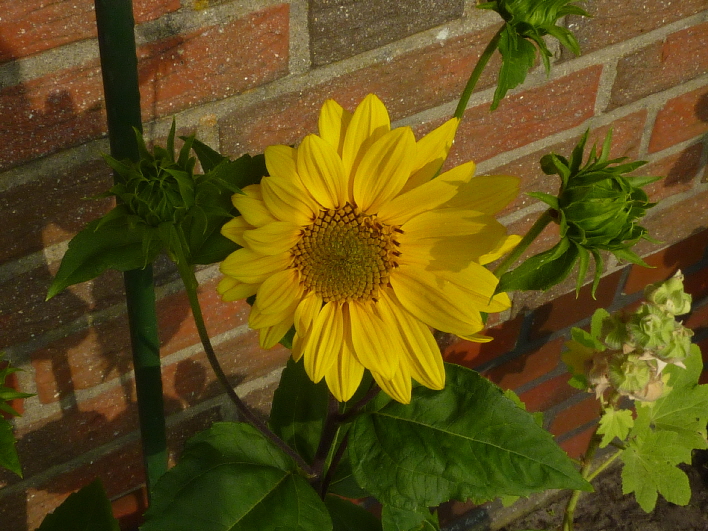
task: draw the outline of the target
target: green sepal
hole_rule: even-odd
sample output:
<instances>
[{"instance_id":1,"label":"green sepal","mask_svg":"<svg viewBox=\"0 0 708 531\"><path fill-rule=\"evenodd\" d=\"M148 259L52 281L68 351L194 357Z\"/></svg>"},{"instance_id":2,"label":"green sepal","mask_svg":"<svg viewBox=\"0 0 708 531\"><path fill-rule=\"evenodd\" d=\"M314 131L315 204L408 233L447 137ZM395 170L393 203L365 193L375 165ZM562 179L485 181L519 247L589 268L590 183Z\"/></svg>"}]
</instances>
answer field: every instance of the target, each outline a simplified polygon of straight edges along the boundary
<instances>
[{"instance_id":1,"label":"green sepal","mask_svg":"<svg viewBox=\"0 0 708 531\"><path fill-rule=\"evenodd\" d=\"M324 423L328 411L329 397L329 391L324 380L316 384L311 381L306 372L302 361L296 363L291 357L281 375L280 383L274 394L269 423L272 430L302 457L307 463L312 463L321 436Z\"/></svg>"},{"instance_id":2,"label":"green sepal","mask_svg":"<svg viewBox=\"0 0 708 531\"><path fill-rule=\"evenodd\" d=\"M382 526L381 521L370 512L363 507L337 496L327 495L324 502L329 512L333 525L333 531L382 531Z\"/></svg>"},{"instance_id":3,"label":"green sepal","mask_svg":"<svg viewBox=\"0 0 708 531\"><path fill-rule=\"evenodd\" d=\"M523 495L551 488L590 490L590 486L579 474L568 457L554 442L551 435L537 425L533 417L503 395L499 388L472 370L446 363L446 387L439 392L420 386L413 389L411 404L405 405L394 401L382 393L369 406L369 413L355 419L349 434L349 450L354 474L358 483L384 504L414 511L421 507L431 507L452 499L482 501L505 495Z\"/></svg>"},{"instance_id":4,"label":"green sepal","mask_svg":"<svg viewBox=\"0 0 708 531\"><path fill-rule=\"evenodd\" d=\"M125 271L143 268L154 260L161 250L159 242L151 239L147 249L143 247L145 233L150 228L142 224L133 224L125 217L120 217L103 224L100 219L91 222L71 240L57 273L48 291L47 300L64 290L68 286L93 279L109 268Z\"/></svg>"},{"instance_id":5,"label":"green sepal","mask_svg":"<svg viewBox=\"0 0 708 531\"><path fill-rule=\"evenodd\" d=\"M146 514L146 522L140 531L249 531L256 529L267 531L283 530L316 531L331 531L332 523L327 508L316 492L299 472L296 463L256 429L246 423L216 423L209 429L195 436L187 442L184 452L177 465L162 476L154 488L151 505Z\"/></svg>"},{"instance_id":6,"label":"green sepal","mask_svg":"<svg viewBox=\"0 0 708 531\"><path fill-rule=\"evenodd\" d=\"M545 193L541 192L530 192L525 195L527 195L537 199L547 204L552 208L557 210L559 208L558 201L557 197L550 194Z\"/></svg>"},{"instance_id":7,"label":"green sepal","mask_svg":"<svg viewBox=\"0 0 708 531\"><path fill-rule=\"evenodd\" d=\"M508 91L523 83L529 70L533 67L535 59L535 49L533 45L517 33L512 25L507 24L501 34L498 49L502 56L502 63L499 74L497 86L493 98L491 110L495 110Z\"/></svg>"},{"instance_id":8,"label":"green sepal","mask_svg":"<svg viewBox=\"0 0 708 531\"><path fill-rule=\"evenodd\" d=\"M192 148L196 155L202 167L202 170L206 173L210 172L222 162L228 160L228 158L222 155L213 149L211 147L195 138L192 144ZM181 139L186 141L188 137L180 137Z\"/></svg>"},{"instance_id":9,"label":"green sepal","mask_svg":"<svg viewBox=\"0 0 708 531\"><path fill-rule=\"evenodd\" d=\"M99 479L95 481L69 496L54 512L47 515L37 531L120 531L118 521L113 517L111 504Z\"/></svg>"},{"instance_id":10,"label":"green sepal","mask_svg":"<svg viewBox=\"0 0 708 531\"><path fill-rule=\"evenodd\" d=\"M528 259L515 269L502 275L496 291L501 292L519 290L546 290L564 280L572 270L579 253L577 246L564 237L552 248Z\"/></svg>"},{"instance_id":11,"label":"green sepal","mask_svg":"<svg viewBox=\"0 0 708 531\"><path fill-rule=\"evenodd\" d=\"M384 505L382 509L382 520L383 531L440 531L438 516L437 513L433 513L426 507L420 507L413 510L400 508L389 505Z\"/></svg>"}]
</instances>

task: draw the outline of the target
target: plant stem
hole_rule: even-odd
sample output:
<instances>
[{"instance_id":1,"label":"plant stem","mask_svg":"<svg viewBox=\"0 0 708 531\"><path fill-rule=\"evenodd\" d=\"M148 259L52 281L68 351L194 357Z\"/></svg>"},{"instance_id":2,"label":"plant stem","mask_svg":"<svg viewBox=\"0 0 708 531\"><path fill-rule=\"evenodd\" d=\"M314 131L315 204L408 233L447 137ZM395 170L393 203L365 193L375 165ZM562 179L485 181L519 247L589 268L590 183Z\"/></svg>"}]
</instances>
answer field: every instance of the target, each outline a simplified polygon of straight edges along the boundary
<instances>
[{"instance_id":1,"label":"plant stem","mask_svg":"<svg viewBox=\"0 0 708 531\"><path fill-rule=\"evenodd\" d=\"M580 471L582 477L590 482L590 470L592 465L592 461L602 439L602 436L598 434L596 428L583 458L583 465ZM573 522L574 512L580 497L583 491L578 490L574 490L566 506L562 527L562 531L573 531Z\"/></svg>"},{"instance_id":2,"label":"plant stem","mask_svg":"<svg viewBox=\"0 0 708 531\"><path fill-rule=\"evenodd\" d=\"M509 268L523 253L553 219L550 208L544 212L536 221L519 243L504 259L494 270L494 273L499 279Z\"/></svg>"},{"instance_id":3,"label":"plant stem","mask_svg":"<svg viewBox=\"0 0 708 531\"><path fill-rule=\"evenodd\" d=\"M152 266L148 265L144 269L124 272L124 281L134 367L139 419L148 497L157 480L167 471L166 429L165 425L159 351L159 343ZM95 0L96 21L105 98L109 139L111 155L118 160L127 159L137 162L139 155L133 127L141 129L140 95L139 91L133 14L131 0Z\"/></svg>"},{"instance_id":4,"label":"plant stem","mask_svg":"<svg viewBox=\"0 0 708 531\"><path fill-rule=\"evenodd\" d=\"M490 41L485 49L482 53L469 78L456 109L454 113L455 118L462 119L472 93L483 71L491 57L498 47L499 40L504 27L503 25Z\"/></svg>"},{"instance_id":5,"label":"plant stem","mask_svg":"<svg viewBox=\"0 0 708 531\"><path fill-rule=\"evenodd\" d=\"M619 449L608 458L600 465L588 475L586 479L590 482L598 475L611 465L622 453L624 449Z\"/></svg>"},{"instance_id":6,"label":"plant stem","mask_svg":"<svg viewBox=\"0 0 708 531\"><path fill-rule=\"evenodd\" d=\"M185 286L193 316L204 351L219 381L232 401L236 406L240 414L252 425L294 460L301 469L310 477L314 476L313 468L305 462L303 458L274 433L268 427L241 399L235 391L219 363L207 332L197 293L198 284L192 268L187 262L183 252L180 248L178 251L177 264L180 275Z\"/></svg>"}]
</instances>

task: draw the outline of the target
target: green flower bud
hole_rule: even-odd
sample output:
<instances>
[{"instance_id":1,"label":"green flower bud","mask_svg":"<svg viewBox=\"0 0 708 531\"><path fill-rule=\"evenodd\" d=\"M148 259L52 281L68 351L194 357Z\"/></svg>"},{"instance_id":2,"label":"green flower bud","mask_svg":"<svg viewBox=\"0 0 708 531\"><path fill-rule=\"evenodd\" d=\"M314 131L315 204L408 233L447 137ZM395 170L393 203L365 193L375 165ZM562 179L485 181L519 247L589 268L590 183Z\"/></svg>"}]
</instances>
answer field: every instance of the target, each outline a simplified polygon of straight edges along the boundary
<instances>
[{"instance_id":1,"label":"green flower bud","mask_svg":"<svg viewBox=\"0 0 708 531\"><path fill-rule=\"evenodd\" d=\"M659 308L650 304L642 304L638 310L631 316L627 323L627 327L629 334L631 343L644 350L655 350L660 348L672 341L676 324L673 316L664 312Z\"/></svg>"},{"instance_id":2,"label":"green flower bud","mask_svg":"<svg viewBox=\"0 0 708 531\"><path fill-rule=\"evenodd\" d=\"M674 276L665 281L652 284L645 288L645 298L650 302L672 315L682 315L690 312L691 308L692 298L690 294L685 293L683 282L684 277L679 269Z\"/></svg>"},{"instance_id":3,"label":"green flower bud","mask_svg":"<svg viewBox=\"0 0 708 531\"><path fill-rule=\"evenodd\" d=\"M641 359L641 356L637 354L629 354L625 355L617 355L610 361L609 368L609 376L610 384L619 392L624 395L631 394L642 391L651 380L653 371L649 362Z\"/></svg>"}]
</instances>

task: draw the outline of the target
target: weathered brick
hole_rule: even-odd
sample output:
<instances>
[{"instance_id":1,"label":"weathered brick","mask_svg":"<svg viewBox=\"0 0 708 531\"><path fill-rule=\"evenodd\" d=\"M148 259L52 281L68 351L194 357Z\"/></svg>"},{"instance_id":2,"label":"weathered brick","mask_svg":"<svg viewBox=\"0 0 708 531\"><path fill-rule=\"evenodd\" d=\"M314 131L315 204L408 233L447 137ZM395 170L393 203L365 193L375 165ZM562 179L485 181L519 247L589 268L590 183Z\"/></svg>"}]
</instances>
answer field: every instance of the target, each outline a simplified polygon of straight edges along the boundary
<instances>
[{"instance_id":1,"label":"weathered brick","mask_svg":"<svg viewBox=\"0 0 708 531\"><path fill-rule=\"evenodd\" d=\"M706 8L705 0L683 0L679 2L671 0L655 0L642 2L607 0L591 0L581 5L592 17L568 16L567 26L577 38L583 54L587 54L595 50L636 37L685 17L695 14ZM563 50L563 58L573 57L571 53Z\"/></svg>"},{"instance_id":2,"label":"weathered brick","mask_svg":"<svg viewBox=\"0 0 708 531\"><path fill-rule=\"evenodd\" d=\"M5 243L0 250L0 261L10 261L66 240L68 234L74 234L81 230L87 223L107 212L113 203L110 199L93 200L88 199L109 188L111 184L111 169L101 160L94 160L67 169L60 172L52 172L42 176L38 179L13 187L0 193L0 209L7 214L3 221L6 238Z\"/></svg>"},{"instance_id":3,"label":"weathered brick","mask_svg":"<svg viewBox=\"0 0 708 531\"><path fill-rule=\"evenodd\" d=\"M708 87L703 87L669 100L658 113L648 148L650 153L660 151L676 144L699 136L708 131Z\"/></svg>"},{"instance_id":4,"label":"weathered brick","mask_svg":"<svg viewBox=\"0 0 708 531\"><path fill-rule=\"evenodd\" d=\"M494 338L491 342L483 343L473 342L459 339L450 345L444 350L443 357L445 361L471 368L475 368L498 357L507 352L513 350L516 345L524 318L519 317L488 329L484 333Z\"/></svg>"},{"instance_id":5,"label":"weathered brick","mask_svg":"<svg viewBox=\"0 0 708 531\"><path fill-rule=\"evenodd\" d=\"M410 0L404 3L394 0L376 0L365 2L353 2L349 0L309 0L309 12L310 48L313 65L317 66L340 60L383 45L462 16L464 9L464 0Z\"/></svg>"},{"instance_id":6,"label":"weathered brick","mask_svg":"<svg viewBox=\"0 0 708 531\"><path fill-rule=\"evenodd\" d=\"M579 458L585 454L595 431L595 426L590 426L581 432L566 439L559 443L559 446L567 453L569 457L575 459Z\"/></svg>"},{"instance_id":7,"label":"weathered brick","mask_svg":"<svg viewBox=\"0 0 708 531\"><path fill-rule=\"evenodd\" d=\"M538 201L525 194L529 192L543 192L555 195L559 192L560 178L555 175L549 176L542 172L539 161L546 153L554 153L568 158L580 138L578 136L520 158L512 162L485 172L487 174L498 174L519 176L521 180L519 196L498 215L502 216L525 207ZM611 158L623 157L637 158L643 126L646 120L646 111L640 111L619 119L608 125L592 130L587 143L586 154L594 143L600 147L609 129L613 130Z\"/></svg>"},{"instance_id":8,"label":"weathered brick","mask_svg":"<svg viewBox=\"0 0 708 531\"><path fill-rule=\"evenodd\" d=\"M326 99L334 99L351 111L367 93L376 93L388 107L393 121L458 98L479 56L497 28L490 29L452 39L405 54L389 61L383 61L301 92L289 94L236 111L220 121L221 150L231 155L262 152L269 144L296 144L307 134L316 132L318 112ZM481 90L492 85L499 66L498 58L493 58L477 86Z\"/></svg>"},{"instance_id":9,"label":"weathered brick","mask_svg":"<svg viewBox=\"0 0 708 531\"><path fill-rule=\"evenodd\" d=\"M648 268L633 264L622 292L630 294L643 290L646 285L667 279L680 269L685 270L703 258L708 244L708 230L704 230L665 249L644 258L645 262L652 267Z\"/></svg>"},{"instance_id":10,"label":"weathered brick","mask_svg":"<svg viewBox=\"0 0 708 531\"><path fill-rule=\"evenodd\" d=\"M562 337L545 344L539 349L522 355L506 363L483 373L486 377L504 389L515 389L554 370L560 362L560 355L565 341Z\"/></svg>"},{"instance_id":11,"label":"weathered brick","mask_svg":"<svg viewBox=\"0 0 708 531\"><path fill-rule=\"evenodd\" d=\"M519 395L521 400L525 403L527 410L531 412L545 411L550 408L561 403L580 392L567 384L570 377L568 374L563 374L545 381L533 388Z\"/></svg>"},{"instance_id":12,"label":"weathered brick","mask_svg":"<svg viewBox=\"0 0 708 531\"><path fill-rule=\"evenodd\" d=\"M94 11L94 2L90 0L24 0L20 2L13 0L0 0L0 33L3 39L0 48L0 63L34 54L74 42L96 37L96 21ZM169 12L175 11L181 7L180 0L135 0L133 8L136 24L156 19Z\"/></svg>"},{"instance_id":13,"label":"weathered brick","mask_svg":"<svg viewBox=\"0 0 708 531\"><path fill-rule=\"evenodd\" d=\"M674 194L684 192L692 188L694 181L701 168L701 160L703 149L703 144L699 143L688 147L680 152L663 158L640 168L634 173L641 175L663 176L664 178L643 188L649 195L651 201L655 202Z\"/></svg>"},{"instance_id":14,"label":"weathered brick","mask_svg":"<svg viewBox=\"0 0 708 531\"><path fill-rule=\"evenodd\" d=\"M613 85L609 109L613 109L682 83L703 74L708 71L708 22L670 35L662 42L656 42L636 52L621 58L617 65L617 76Z\"/></svg>"},{"instance_id":15,"label":"weathered brick","mask_svg":"<svg viewBox=\"0 0 708 531\"><path fill-rule=\"evenodd\" d=\"M594 420L599 418L600 409L600 405L597 399L592 395L588 394L586 398L581 401L566 408L556 414L551 423L549 430L553 435L558 436L568 432Z\"/></svg>"},{"instance_id":16,"label":"weathered brick","mask_svg":"<svg viewBox=\"0 0 708 531\"><path fill-rule=\"evenodd\" d=\"M163 115L176 112L190 106L231 96L285 75L288 71L289 39L289 12L287 3L260 11L226 24L219 24L145 45L138 50L141 97L144 118ZM223 55L224 50L237 50L238 53Z\"/></svg>"},{"instance_id":17,"label":"weathered brick","mask_svg":"<svg viewBox=\"0 0 708 531\"><path fill-rule=\"evenodd\" d=\"M121 529L137 529L143 522L142 516L148 508L147 492L145 486L134 491L124 495L117 499L111 502L113 515L118 521Z\"/></svg>"},{"instance_id":18,"label":"weathered brick","mask_svg":"<svg viewBox=\"0 0 708 531\"><path fill-rule=\"evenodd\" d=\"M504 152L523 146L543 137L551 135L582 124L586 120L593 116L597 90L602 67L593 66L545 84L511 96L502 101L497 111L490 112L488 103L466 110L448 159L447 166L456 165L469 160L482 161Z\"/></svg>"}]
</instances>

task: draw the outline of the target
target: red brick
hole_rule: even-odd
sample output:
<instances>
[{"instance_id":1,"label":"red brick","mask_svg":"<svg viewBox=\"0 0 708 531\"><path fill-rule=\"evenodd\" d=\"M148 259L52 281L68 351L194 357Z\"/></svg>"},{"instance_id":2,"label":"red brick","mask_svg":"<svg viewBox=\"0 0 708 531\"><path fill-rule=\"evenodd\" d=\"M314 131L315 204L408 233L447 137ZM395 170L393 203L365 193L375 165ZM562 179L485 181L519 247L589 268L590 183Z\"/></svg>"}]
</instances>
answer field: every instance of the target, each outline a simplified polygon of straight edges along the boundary
<instances>
[{"instance_id":1,"label":"red brick","mask_svg":"<svg viewBox=\"0 0 708 531\"><path fill-rule=\"evenodd\" d=\"M585 454L596 428L595 426L592 426L579 433L559 443L559 446L567 453L569 457L575 459L579 458Z\"/></svg>"},{"instance_id":2,"label":"red brick","mask_svg":"<svg viewBox=\"0 0 708 531\"><path fill-rule=\"evenodd\" d=\"M545 381L533 388L519 395L520 399L525 403L527 411L534 412L545 411L554 406L559 404L580 392L566 383L570 378L570 374L563 374Z\"/></svg>"},{"instance_id":3,"label":"red brick","mask_svg":"<svg viewBox=\"0 0 708 531\"><path fill-rule=\"evenodd\" d=\"M17 373L11 373L3 379L0 379L0 387L4 386L18 391L22 391L19 386L17 378ZM24 399L14 399L7 402L7 405L12 408L21 415L24 413ZM9 419L14 418L14 415L0 410L0 418ZM7 368L10 363L6 361L2 361L2 356L0 353L0 371L1 371Z\"/></svg>"},{"instance_id":4,"label":"red brick","mask_svg":"<svg viewBox=\"0 0 708 531\"><path fill-rule=\"evenodd\" d=\"M381 61L371 66L337 78L304 91L261 102L242 110L238 110L220 121L220 134L223 152L232 155L262 152L267 146L275 144L295 144L307 134L316 132L318 112L326 99L334 99L350 110L368 93L376 93L387 106L392 119L396 120L458 98L480 54L497 28L490 28L481 32L463 36L408 53L388 61ZM498 58L490 63L477 86L479 90L492 85L499 67Z\"/></svg>"},{"instance_id":5,"label":"red brick","mask_svg":"<svg viewBox=\"0 0 708 531\"><path fill-rule=\"evenodd\" d=\"M484 373L486 377L504 389L515 389L554 370L560 362L560 355L565 342L565 338L559 338L532 352L523 355Z\"/></svg>"},{"instance_id":6,"label":"red brick","mask_svg":"<svg viewBox=\"0 0 708 531\"><path fill-rule=\"evenodd\" d=\"M138 51L143 118L163 115L176 112L189 106L225 98L281 77L288 73L289 41L289 10L287 4L280 4L224 25L216 25L142 46ZM222 50L238 50L225 59Z\"/></svg>"},{"instance_id":7,"label":"red brick","mask_svg":"<svg viewBox=\"0 0 708 531\"><path fill-rule=\"evenodd\" d=\"M617 76L613 86L609 109L613 109L680 84L696 77L708 71L708 22L671 34L662 42L656 42L632 54L623 57L617 64Z\"/></svg>"},{"instance_id":8,"label":"red brick","mask_svg":"<svg viewBox=\"0 0 708 531\"><path fill-rule=\"evenodd\" d=\"M685 291L693 296L695 300L700 300L707 296L708 296L708 269L705 268L686 276L684 283Z\"/></svg>"},{"instance_id":9,"label":"red brick","mask_svg":"<svg viewBox=\"0 0 708 531\"><path fill-rule=\"evenodd\" d=\"M622 293L631 294L643 290L646 285L668 279L679 269L684 270L699 261L704 255L708 241L708 231L703 231L643 259L653 268L647 268L633 264Z\"/></svg>"},{"instance_id":10,"label":"red brick","mask_svg":"<svg viewBox=\"0 0 708 531\"><path fill-rule=\"evenodd\" d=\"M593 395L588 395L588 397L577 403L568 407L556 414L550 425L549 430L553 435L558 436L582 426L594 420L599 419L599 415L601 407L597 399Z\"/></svg>"},{"instance_id":11,"label":"red brick","mask_svg":"<svg viewBox=\"0 0 708 531\"><path fill-rule=\"evenodd\" d=\"M74 42L96 37L96 21L94 11L94 2L90 0L23 0L19 2L15 0L0 0L0 10L3 14L0 20L0 34L4 37L0 50L0 63L34 54ZM135 0L133 9L136 22L140 23L155 19L162 15L180 8L180 0Z\"/></svg>"},{"instance_id":12,"label":"red brick","mask_svg":"<svg viewBox=\"0 0 708 531\"><path fill-rule=\"evenodd\" d=\"M592 17L568 16L568 27L574 34L578 40L583 54L587 54L595 50L636 37L680 19L698 13L706 7L705 0L683 0L679 2L671 0L655 0L642 2L607 0L594 0L581 5ZM564 50L563 58L573 56Z\"/></svg>"},{"instance_id":13,"label":"red brick","mask_svg":"<svg viewBox=\"0 0 708 531\"><path fill-rule=\"evenodd\" d=\"M475 368L502 355L514 349L520 333L523 320L521 316L515 319L505 322L498 326L488 329L484 333L494 338L492 342L482 343L461 340L457 341L445 349L443 356L445 361L471 368Z\"/></svg>"},{"instance_id":14,"label":"red brick","mask_svg":"<svg viewBox=\"0 0 708 531\"><path fill-rule=\"evenodd\" d=\"M548 176L542 172L539 161L546 153L554 153L568 157L579 140L581 135L578 136L523 157L512 162L486 172L488 174L494 174L513 175L521 178L520 192L518 198L504 209L499 215L501 216L525 207L538 201L527 196L527 192L543 192L557 195L560 185L560 178L556 175ZM589 154L589 148L594 144L601 145L609 129L613 130L613 139L611 153L611 158L626 157L635 159L638 155L643 127L646 120L646 111L640 111L619 119L608 125L592 130L587 145Z\"/></svg>"},{"instance_id":15,"label":"red brick","mask_svg":"<svg viewBox=\"0 0 708 531\"><path fill-rule=\"evenodd\" d=\"M128 494L122 496L111 503L114 517L118 520L121 529L126 530L133 530L138 528L143 522L142 514L147 510L148 504L146 487L143 487Z\"/></svg>"},{"instance_id":16,"label":"red brick","mask_svg":"<svg viewBox=\"0 0 708 531\"><path fill-rule=\"evenodd\" d=\"M533 316L531 338L543 337L553 332L561 330L591 316L596 309L609 307L612 303L621 277L621 271L617 271L601 279L595 295L595 300L591 296L591 285L587 284L581 288L577 298L575 292L567 293L536 309Z\"/></svg>"},{"instance_id":17,"label":"red brick","mask_svg":"<svg viewBox=\"0 0 708 531\"><path fill-rule=\"evenodd\" d=\"M701 135L708 132L708 87L703 87L669 100L658 113L650 141L649 148L650 153L656 152Z\"/></svg>"},{"instance_id":18,"label":"red brick","mask_svg":"<svg viewBox=\"0 0 708 531\"><path fill-rule=\"evenodd\" d=\"M448 159L447 166L457 165L468 160L482 161L504 152L523 146L544 137L578 126L593 116L597 90L602 67L593 66L540 86L505 98L500 105L497 111L491 112L487 103L467 110L462 121Z\"/></svg>"},{"instance_id":19,"label":"red brick","mask_svg":"<svg viewBox=\"0 0 708 531\"><path fill-rule=\"evenodd\" d=\"M701 143L692 145L678 153L663 158L640 168L634 173L641 175L664 176L662 180L653 183L644 188L650 196L651 201L655 202L674 194L684 192L692 188L694 181L701 168L701 160L703 147Z\"/></svg>"},{"instance_id":20,"label":"red brick","mask_svg":"<svg viewBox=\"0 0 708 531\"><path fill-rule=\"evenodd\" d=\"M708 304L700 305L701 301L694 298L691 313L687 316L681 316L680 318L683 322L684 326L693 330L700 328L708 331ZM708 347L704 353L704 357L708 355ZM704 341L708 340L707 336Z\"/></svg>"}]
</instances>

